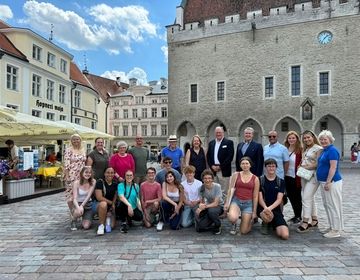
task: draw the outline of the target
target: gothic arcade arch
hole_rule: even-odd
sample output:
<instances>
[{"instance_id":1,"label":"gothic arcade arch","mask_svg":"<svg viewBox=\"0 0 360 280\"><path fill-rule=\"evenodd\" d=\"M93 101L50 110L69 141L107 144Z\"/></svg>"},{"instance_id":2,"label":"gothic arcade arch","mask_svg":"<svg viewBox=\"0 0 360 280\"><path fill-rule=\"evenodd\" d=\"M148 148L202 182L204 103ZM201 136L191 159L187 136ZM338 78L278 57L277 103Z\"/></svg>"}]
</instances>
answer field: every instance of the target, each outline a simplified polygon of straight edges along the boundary
<instances>
[{"instance_id":1,"label":"gothic arcade arch","mask_svg":"<svg viewBox=\"0 0 360 280\"><path fill-rule=\"evenodd\" d=\"M341 156L343 157L344 155L344 130L342 122L339 119L332 115L328 114L323 116L316 122L314 127L314 131L317 135L323 130L330 130L332 133L335 139L334 145L339 151Z\"/></svg>"},{"instance_id":2,"label":"gothic arcade arch","mask_svg":"<svg viewBox=\"0 0 360 280\"><path fill-rule=\"evenodd\" d=\"M245 128L250 127L252 127L254 130L254 137L253 139L255 142L262 143L262 140L263 130L259 122L253 119L254 118L250 118L244 121L243 122L239 128L238 136L239 144L242 140L243 142L243 136Z\"/></svg>"},{"instance_id":3,"label":"gothic arcade arch","mask_svg":"<svg viewBox=\"0 0 360 280\"><path fill-rule=\"evenodd\" d=\"M278 134L278 139L279 143L283 143L286 135L288 132L289 131L295 131L300 135L302 131L301 125L300 125L298 121L293 118L289 116L285 116L277 122L274 128L274 130L276 130Z\"/></svg>"},{"instance_id":4,"label":"gothic arcade arch","mask_svg":"<svg viewBox=\"0 0 360 280\"><path fill-rule=\"evenodd\" d=\"M206 131L205 141L206 145L212 140L215 138L214 132L216 127L220 126L224 128L225 136L226 137L228 137L227 129L224 123L221 121L217 119L213 121L212 121L208 127Z\"/></svg>"},{"instance_id":5,"label":"gothic arcade arch","mask_svg":"<svg viewBox=\"0 0 360 280\"><path fill-rule=\"evenodd\" d=\"M183 121L179 126L176 133L179 139L178 143L180 148L183 149L184 152L186 147L189 145L187 144L191 144L191 140L193 136L193 135L197 134L196 131L195 127L192 123L188 121Z\"/></svg>"}]
</instances>

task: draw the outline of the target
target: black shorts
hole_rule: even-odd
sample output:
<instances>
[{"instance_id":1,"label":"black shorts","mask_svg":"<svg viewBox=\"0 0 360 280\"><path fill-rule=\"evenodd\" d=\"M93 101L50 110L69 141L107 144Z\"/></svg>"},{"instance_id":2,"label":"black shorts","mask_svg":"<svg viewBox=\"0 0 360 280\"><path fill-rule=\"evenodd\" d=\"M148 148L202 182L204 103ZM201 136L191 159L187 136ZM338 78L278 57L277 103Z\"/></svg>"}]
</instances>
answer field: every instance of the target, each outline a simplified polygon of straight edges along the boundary
<instances>
[{"instance_id":1,"label":"black shorts","mask_svg":"<svg viewBox=\"0 0 360 280\"><path fill-rule=\"evenodd\" d=\"M283 213L279 210L273 210L274 217L271 223L270 224L272 225L273 229L275 229L279 226L288 226L284 218Z\"/></svg>"}]
</instances>

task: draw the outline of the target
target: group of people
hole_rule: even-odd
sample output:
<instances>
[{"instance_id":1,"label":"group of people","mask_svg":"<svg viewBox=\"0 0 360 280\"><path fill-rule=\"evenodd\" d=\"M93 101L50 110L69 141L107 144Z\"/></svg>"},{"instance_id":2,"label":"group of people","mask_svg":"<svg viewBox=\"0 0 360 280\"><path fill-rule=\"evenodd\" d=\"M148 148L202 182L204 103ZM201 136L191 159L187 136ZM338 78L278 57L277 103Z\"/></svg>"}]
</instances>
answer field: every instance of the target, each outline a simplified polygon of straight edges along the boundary
<instances>
[{"instance_id":1,"label":"group of people","mask_svg":"<svg viewBox=\"0 0 360 280\"><path fill-rule=\"evenodd\" d=\"M324 205L330 227L325 237L339 237L343 228L342 203L342 180L339 170L340 155L333 143L335 139L330 131L324 130L317 136L309 129L300 135L294 131L288 131L283 145L279 143L277 131L270 131L268 135L269 143L264 146L254 141L254 129L248 126L244 131L244 141L239 144L235 151L233 141L226 138L223 127L215 127L215 138L204 148L201 138L197 135L193 136L191 146L184 154L177 144L176 135L169 135L169 145L161 151L161 160L162 168L158 173L154 167L146 168L148 152L143 146L142 136L136 136L134 147L128 150L127 143L121 140L117 145L118 152L110 157L104 148L104 140L100 138L96 139L94 150L86 157L81 148L81 139L79 135L73 135L70 148L65 151L65 180L67 188L67 198L72 217L72 228L76 229L76 220L82 216L82 228L89 229L93 213L97 213L99 217L98 235L114 228L118 219L121 232L127 233L133 221L142 221L145 227L155 226L160 232L166 224L173 230L194 225L197 232L212 230L214 234L221 234L221 218L227 218L231 224L230 234L246 234L250 232L253 224L258 218L262 219L261 233L268 234L272 229L281 239L288 239L289 235L288 225L284 218L283 209L286 196L290 201L294 215L288 222L296 224L298 233L304 233L319 225L315 200L315 193L320 185ZM236 171L232 173L232 162L235 154Z\"/></svg>"}]
</instances>

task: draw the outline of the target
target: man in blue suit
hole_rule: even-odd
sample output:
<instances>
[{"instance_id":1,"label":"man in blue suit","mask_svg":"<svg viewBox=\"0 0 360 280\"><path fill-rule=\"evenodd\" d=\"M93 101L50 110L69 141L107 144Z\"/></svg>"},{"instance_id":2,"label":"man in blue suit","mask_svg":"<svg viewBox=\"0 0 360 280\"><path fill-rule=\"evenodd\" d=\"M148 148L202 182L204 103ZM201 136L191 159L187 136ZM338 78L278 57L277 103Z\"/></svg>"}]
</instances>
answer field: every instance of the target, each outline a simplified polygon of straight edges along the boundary
<instances>
[{"instance_id":1,"label":"man in blue suit","mask_svg":"<svg viewBox=\"0 0 360 280\"><path fill-rule=\"evenodd\" d=\"M237 147L236 154L236 163L235 161L237 171L241 171L240 163L239 162L242 157L246 156L251 159L253 163L250 170L253 174L259 177L263 174L263 163L264 165L263 149L262 145L253 141L254 131L253 127L247 127L244 131L244 142L239 143Z\"/></svg>"},{"instance_id":2,"label":"man in blue suit","mask_svg":"<svg viewBox=\"0 0 360 280\"><path fill-rule=\"evenodd\" d=\"M215 139L209 142L207 154L207 161L209 166L213 172L215 177L215 182L219 183L222 187L223 193L227 194L227 192L229 185L229 180L232 173L231 165L234 155L234 146L233 141L225 138L224 135L224 131L223 127L219 126L215 128Z\"/></svg>"}]
</instances>

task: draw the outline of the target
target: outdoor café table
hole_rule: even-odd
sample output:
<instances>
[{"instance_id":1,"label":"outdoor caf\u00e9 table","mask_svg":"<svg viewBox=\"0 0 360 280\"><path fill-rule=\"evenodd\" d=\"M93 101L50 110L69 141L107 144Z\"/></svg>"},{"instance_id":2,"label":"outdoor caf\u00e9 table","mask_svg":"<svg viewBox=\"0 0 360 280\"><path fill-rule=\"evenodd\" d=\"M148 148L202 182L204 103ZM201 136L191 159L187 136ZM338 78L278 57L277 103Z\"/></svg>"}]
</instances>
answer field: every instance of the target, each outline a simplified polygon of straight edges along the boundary
<instances>
[{"instance_id":1,"label":"outdoor caf\u00e9 table","mask_svg":"<svg viewBox=\"0 0 360 280\"><path fill-rule=\"evenodd\" d=\"M40 186L42 186L42 184L43 178L47 179L49 177L56 177L57 171L59 170L60 166L42 166L44 167L39 167L38 172L37 170L36 175L38 175L40 180Z\"/></svg>"}]
</instances>

